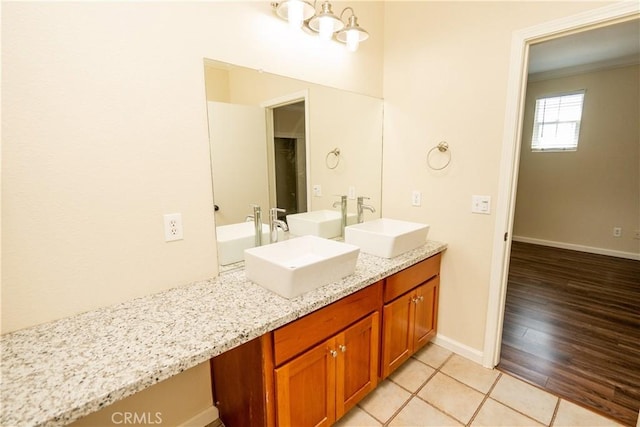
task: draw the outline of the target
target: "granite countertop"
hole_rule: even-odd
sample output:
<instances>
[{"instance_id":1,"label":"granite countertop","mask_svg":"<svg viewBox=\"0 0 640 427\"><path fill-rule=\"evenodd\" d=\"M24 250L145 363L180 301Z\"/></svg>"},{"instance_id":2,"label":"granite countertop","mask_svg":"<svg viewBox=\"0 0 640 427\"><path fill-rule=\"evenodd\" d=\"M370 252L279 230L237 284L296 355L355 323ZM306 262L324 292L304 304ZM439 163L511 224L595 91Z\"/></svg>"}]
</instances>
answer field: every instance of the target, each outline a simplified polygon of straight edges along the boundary
<instances>
[{"instance_id":1,"label":"granite countertop","mask_svg":"<svg viewBox=\"0 0 640 427\"><path fill-rule=\"evenodd\" d=\"M228 272L215 278L175 288L119 304L6 334L0 337L1 363L0 395L2 404L0 426L65 425L205 361L230 349L290 322L446 249L446 244L429 240L424 246L392 259L384 259L360 252L354 274L290 300L281 297L247 280L243 269Z\"/></svg>"}]
</instances>

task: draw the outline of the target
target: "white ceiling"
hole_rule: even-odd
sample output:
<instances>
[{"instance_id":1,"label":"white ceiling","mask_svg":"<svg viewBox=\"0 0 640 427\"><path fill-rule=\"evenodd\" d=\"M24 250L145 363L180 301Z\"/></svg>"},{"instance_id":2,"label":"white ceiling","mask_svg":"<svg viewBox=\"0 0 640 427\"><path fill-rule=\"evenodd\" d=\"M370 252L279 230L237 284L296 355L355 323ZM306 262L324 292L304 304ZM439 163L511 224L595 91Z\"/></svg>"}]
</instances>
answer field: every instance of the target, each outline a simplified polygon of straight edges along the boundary
<instances>
[{"instance_id":1,"label":"white ceiling","mask_svg":"<svg viewBox=\"0 0 640 427\"><path fill-rule=\"evenodd\" d=\"M530 49L529 64L529 75L564 69L583 67L593 65L595 69L609 65L628 65L640 62L640 20L636 19L622 23L607 26L557 38L532 45Z\"/></svg>"}]
</instances>

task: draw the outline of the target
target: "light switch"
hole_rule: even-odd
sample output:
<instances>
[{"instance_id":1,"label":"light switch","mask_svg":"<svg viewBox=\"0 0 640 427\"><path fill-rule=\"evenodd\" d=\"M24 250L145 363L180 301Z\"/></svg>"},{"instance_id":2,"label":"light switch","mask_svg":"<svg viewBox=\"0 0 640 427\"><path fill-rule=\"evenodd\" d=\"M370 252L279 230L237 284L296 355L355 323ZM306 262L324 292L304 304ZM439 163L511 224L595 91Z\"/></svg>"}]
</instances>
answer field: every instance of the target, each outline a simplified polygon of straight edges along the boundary
<instances>
[{"instance_id":1,"label":"light switch","mask_svg":"<svg viewBox=\"0 0 640 427\"><path fill-rule=\"evenodd\" d=\"M356 191L354 186L349 186L348 189L348 199L351 200L355 200L356 198Z\"/></svg>"},{"instance_id":2,"label":"light switch","mask_svg":"<svg viewBox=\"0 0 640 427\"><path fill-rule=\"evenodd\" d=\"M313 195L316 197L321 197L322 195L321 185L317 184L313 185Z\"/></svg>"},{"instance_id":3,"label":"light switch","mask_svg":"<svg viewBox=\"0 0 640 427\"><path fill-rule=\"evenodd\" d=\"M471 212L473 213L486 214L490 214L490 208L491 200L490 196L472 195L472 201Z\"/></svg>"},{"instance_id":4,"label":"light switch","mask_svg":"<svg viewBox=\"0 0 640 427\"><path fill-rule=\"evenodd\" d=\"M413 190L411 196L411 202L412 206L417 207L421 206L421 192L418 190Z\"/></svg>"}]
</instances>

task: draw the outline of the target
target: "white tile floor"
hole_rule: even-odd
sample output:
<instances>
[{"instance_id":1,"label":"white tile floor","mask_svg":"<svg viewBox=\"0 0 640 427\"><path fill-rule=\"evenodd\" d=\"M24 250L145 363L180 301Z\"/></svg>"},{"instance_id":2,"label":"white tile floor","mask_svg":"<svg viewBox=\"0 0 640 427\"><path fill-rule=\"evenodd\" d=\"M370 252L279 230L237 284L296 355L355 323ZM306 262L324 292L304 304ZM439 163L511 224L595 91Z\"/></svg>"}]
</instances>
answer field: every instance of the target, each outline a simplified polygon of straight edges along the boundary
<instances>
[{"instance_id":1,"label":"white tile floor","mask_svg":"<svg viewBox=\"0 0 640 427\"><path fill-rule=\"evenodd\" d=\"M490 370L434 344L429 344L383 382L368 396L335 424L340 427L357 426L558 426L576 427L619 426L617 423L496 370Z\"/></svg>"}]
</instances>

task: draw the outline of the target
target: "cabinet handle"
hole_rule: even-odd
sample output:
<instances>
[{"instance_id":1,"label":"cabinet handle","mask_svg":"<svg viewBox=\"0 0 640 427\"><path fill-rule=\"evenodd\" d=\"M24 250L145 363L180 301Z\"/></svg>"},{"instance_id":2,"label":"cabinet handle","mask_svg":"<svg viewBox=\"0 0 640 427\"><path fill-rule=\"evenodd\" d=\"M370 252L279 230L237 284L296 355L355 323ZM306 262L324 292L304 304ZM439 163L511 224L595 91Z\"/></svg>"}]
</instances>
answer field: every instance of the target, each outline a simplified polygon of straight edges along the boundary
<instances>
[{"instance_id":1,"label":"cabinet handle","mask_svg":"<svg viewBox=\"0 0 640 427\"><path fill-rule=\"evenodd\" d=\"M422 295L421 294L418 298L418 301L421 302L424 300L424 296Z\"/></svg>"},{"instance_id":2,"label":"cabinet handle","mask_svg":"<svg viewBox=\"0 0 640 427\"><path fill-rule=\"evenodd\" d=\"M332 357L336 358L338 353L337 352L337 351L332 349L330 350L329 351L329 352Z\"/></svg>"},{"instance_id":3,"label":"cabinet handle","mask_svg":"<svg viewBox=\"0 0 640 427\"><path fill-rule=\"evenodd\" d=\"M418 300L418 298L412 297L411 300L414 304L417 304Z\"/></svg>"},{"instance_id":4,"label":"cabinet handle","mask_svg":"<svg viewBox=\"0 0 640 427\"><path fill-rule=\"evenodd\" d=\"M339 348L343 353L346 352L347 349L345 345L340 345Z\"/></svg>"}]
</instances>

